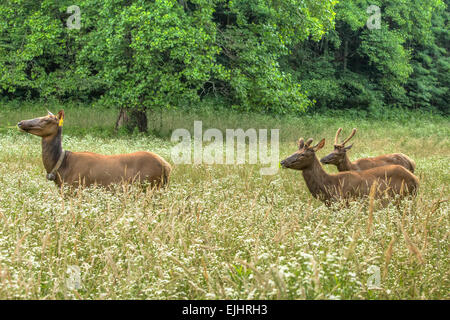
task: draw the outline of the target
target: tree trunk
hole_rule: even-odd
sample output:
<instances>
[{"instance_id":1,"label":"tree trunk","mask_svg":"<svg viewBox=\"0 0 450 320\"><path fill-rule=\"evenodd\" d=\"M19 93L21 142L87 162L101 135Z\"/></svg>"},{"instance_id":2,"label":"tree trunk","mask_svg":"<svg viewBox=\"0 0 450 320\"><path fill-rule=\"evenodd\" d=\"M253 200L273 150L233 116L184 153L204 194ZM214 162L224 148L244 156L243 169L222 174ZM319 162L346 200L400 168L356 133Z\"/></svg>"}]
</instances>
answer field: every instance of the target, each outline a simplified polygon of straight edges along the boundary
<instances>
[{"instance_id":1,"label":"tree trunk","mask_svg":"<svg viewBox=\"0 0 450 320\"><path fill-rule=\"evenodd\" d=\"M137 126L139 132L147 133L148 129L148 122L145 108L144 110L135 109L121 108L118 117L116 121L115 130L117 131L119 127L124 126L128 132L132 133Z\"/></svg>"},{"instance_id":2,"label":"tree trunk","mask_svg":"<svg viewBox=\"0 0 450 320\"><path fill-rule=\"evenodd\" d=\"M132 109L130 113L131 122L133 123L133 130L137 125L139 132L147 133L148 129L148 122L147 118L146 109L142 110Z\"/></svg>"},{"instance_id":3,"label":"tree trunk","mask_svg":"<svg viewBox=\"0 0 450 320\"><path fill-rule=\"evenodd\" d=\"M344 57L343 66L345 72L347 69L347 65L348 49L348 44L349 40L347 39L345 39L344 44L344 55L343 59Z\"/></svg>"},{"instance_id":4,"label":"tree trunk","mask_svg":"<svg viewBox=\"0 0 450 320\"><path fill-rule=\"evenodd\" d=\"M115 131L117 132L119 128L119 127L123 126L127 123L129 122L129 118L127 113L125 109L123 108L121 108L115 124Z\"/></svg>"}]
</instances>

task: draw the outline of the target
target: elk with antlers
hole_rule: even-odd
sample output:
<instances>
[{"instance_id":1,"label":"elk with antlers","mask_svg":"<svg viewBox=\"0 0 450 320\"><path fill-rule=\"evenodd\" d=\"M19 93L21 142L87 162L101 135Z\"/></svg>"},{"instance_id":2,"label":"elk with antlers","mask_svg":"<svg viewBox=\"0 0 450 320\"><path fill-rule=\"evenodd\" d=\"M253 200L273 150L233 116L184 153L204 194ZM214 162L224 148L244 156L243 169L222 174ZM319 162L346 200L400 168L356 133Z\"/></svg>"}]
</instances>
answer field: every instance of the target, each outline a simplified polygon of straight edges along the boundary
<instances>
[{"instance_id":1,"label":"elk with antlers","mask_svg":"<svg viewBox=\"0 0 450 320\"><path fill-rule=\"evenodd\" d=\"M87 186L93 184L107 186L113 183L140 181L141 183L148 182L153 186L159 186L167 184L171 168L170 164L166 162L163 158L154 153L148 152L137 152L128 154L112 155L102 155L90 152L76 152L66 151L62 149L62 129L64 118L64 112L62 109L56 116L49 112L47 116L33 119L20 121L17 126L25 132L42 137L42 157L44 166L47 172L47 179L53 181L59 186L64 183L71 185L77 186L81 184Z\"/></svg>"},{"instance_id":2,"label":"elk with antlers","mask_svg":"<svg viewBox=\"0 0 450 320\"><path fill-rule=\"evenodd\" d=\"M388 154L375 157L364 158L351 162L347 154L347 150L351 149L353 145L345 146L345 145L355 134L357 130L355 127L349 137L342 142L338 144L338 138L343 128L339 128L335 136L334 149L331 153L319 160L324 164L331 164L336 165L339 171L356 171L365 170L377 167L396 164L404 167L413 173L416 165L414 161L404 154L400 153Z\"/></svg>"},{"instance_id":3,"label":"elk with antlers","mask_svg":"<svg viewBox=\"0 0 450 320\"><path fill-rule=\"evenodd\" d=\"M412 173L401 166L397 165L389 165L370 169L362 171L350 171L340 172L336 174L329 174L325 172L316 156L315 152L323 148L326 139L322 139L317 145L310 147L313 139L308 139L305 144L304 139L299 139L298 151L279 163L284 168L288 168L296 170L301 170L307 186L312 195L328 204L333 201L363 197L370 194L372 186L375 184L375 188L374 198L392 197L396 195L403 197L410 194L415 195L419 185L419 181Z\"/></svg>"}]
</instances>

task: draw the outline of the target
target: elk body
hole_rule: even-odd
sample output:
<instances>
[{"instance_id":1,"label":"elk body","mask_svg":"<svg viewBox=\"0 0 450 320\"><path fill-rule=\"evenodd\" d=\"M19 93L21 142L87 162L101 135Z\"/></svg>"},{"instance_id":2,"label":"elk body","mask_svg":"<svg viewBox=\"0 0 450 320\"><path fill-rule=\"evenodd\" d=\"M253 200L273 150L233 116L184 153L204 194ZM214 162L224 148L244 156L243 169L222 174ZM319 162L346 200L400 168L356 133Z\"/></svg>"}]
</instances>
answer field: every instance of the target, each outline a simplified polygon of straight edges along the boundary
<instances>
[{"instance_id":1,"label":"elk body","mask_svg":"<svg viewBox=\"0 0 450 320\"><path fill-rule=\"evenodd\" d=\"M349 137L342 142L338 144L338 137L343 128L339 128L335 136L334 149L331 153L320 160L323 164L332 164L337 166L338 171L359 171L387 165L392 165L396 164L404 167L413 173L415 169L415 162L407 156L401 153L388 154L375 157L364 158L351 162L347 154L347 150L351 149L352 145L346 147L345 144L356 134L356 128L353 129Z\"/></svg>"},{"instance_id":2,"label":"elk body","mask_svg":"<svg viewBox=\"0 0 450 320\"><path fill-rule=\"evenodd\" d=\"M288 168L296 170L301 170L307 186L312 195L328 204L334 201L363 197L369 195L374 184L374 198L392 197L396 195L403 197L410 194L414 195L418 189L419 183L418 179L409 171L403 167L398 165L389 165L370 169L363 171L352 171L340 172L336 174L329 174L325 172L316 156L315 152L321 149L325 143L325 138L313 147L309 147L313 140L311 138L305 143L303 139L299 139L299 150L284 160L280 163L283 168Z\"/></svg>"},{"instance_id":3,"label":"elk body","mask_svg":"<svg viewBox=\"0 0 450 320\"><path fill-rule=\"evenodd\" d=\"M102 155L90 152L78 152L64 151L62 148L62 127L64 119L64 112L62 109L56 116L50 113L46 116L29 120L20 121L17 126L25 132L42 137L42 157L44 166L47 172L47 179L52 180L59 186L64 183L75 186L82 185L86 186L94 184L108 186L113 183L139 181L142 183L148 182L153 186L162 186L168 183L171 167L163 158L154 153L148 152L137 152L128 154L112 155Z\"/></svg>"}]
</instances>

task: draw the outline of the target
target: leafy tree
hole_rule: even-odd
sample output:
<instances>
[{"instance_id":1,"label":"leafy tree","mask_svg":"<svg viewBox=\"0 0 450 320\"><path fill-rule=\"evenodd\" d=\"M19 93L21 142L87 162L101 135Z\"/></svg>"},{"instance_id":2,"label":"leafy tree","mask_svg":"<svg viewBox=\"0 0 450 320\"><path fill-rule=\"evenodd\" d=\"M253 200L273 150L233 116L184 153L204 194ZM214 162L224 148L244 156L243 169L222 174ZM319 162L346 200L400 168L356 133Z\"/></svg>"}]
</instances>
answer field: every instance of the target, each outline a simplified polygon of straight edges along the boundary
<instances>
[{"instance_id":1,"label":"leafy tree","mask_svg":"<svg viewBox=\"0 0 450 320\"><path fill-rule=\"evenodd\" d=\"M47 0L41 2L13 0L9 0L0 4L0 85L3 90L11 94L15 93L31 97L40 94L47 96L52 94L57 95L63 94L60 90L59 79L62 69L66 64L64 59L65 55L65 42L62 36L63 26L54 13L58 13L58 8L54 1ZM53 14L43 14L44 11Z\"/></svg>"},{"instance_id":2,"label":"leafy tree","mask_svg":"<svg viewBox=\"0 0 450 320\"><path fill-rule=\"evenodd\" d=\"M450 42L449 25L449 1L447 0L445 8L442 5L437 11L433 13L432 24L432 37L429 41L418 44L415 48L412 61L413 72L407 83L408 97L407 105L412 108L426 108L431 109L435 107L446 113L450 112L449 108L450 98L450 65L449 46Z\"/></svg>"},{"instance_id":3,"label":"leafy tree","mask_svg":"<svg viewBox=\"0 0 450 320\"><path fill-rule=\"evenodd\" d=\"M423 48L434 43L437 30L431 26L440 20L441 37L448 34L442 17L443 1L403 1L399 0L379 1L353 0L340 2L336 7L336 29L330 31L318 42L311 41L303 42L285 65L285 69L293 70L295 77L309 93L309 97L317 101L318 107L324 107L370 109L377 108L383 105L412 106L420 102L414 100L428 91L432 91L442 97L443 89L437 80L428 79L428 83L422 82L420 86L414 79L420 75L420 69L416 61L417 57L423 54ZM369 30L366 24L369 17L367 10L373 3L381 8L381 28ZM444 71L446 64L445 59L439 59L440 70ZM443 56L448 55L448 50L438 50ZM431 65L427 65L421 71L429 72ZM413 87L420 92L410 92ZM442 106L443 100L435 102ZM436 15L442 18L437 20Z\"/></svg>"},{"instance_id":4,"label":"leafy tree","mask_svg":"<svg viewBox=\"0 0 450 320\"><path fill-rule=\"evenodd\" d=\"M294 80L289 72L281 69L279 60L290 53L295 46L309 38L319 39L334 26L334 14L333 9L336 1L325 0L291 1L236 0L218 2L214 16L218 25L217 44L222 50L217 60L223 67L224 72L218 72L212 82L215 90L229 99L231 105L248 110L256 110L270 112L281 113L304 110L310 103L299 83Z\"/></svg>"},{"instance_id":5,"label":"leafy tree","mask_svg":"<svg viewBox=\"0 0 450 320\"><path fill-rule=\"evenodd\" d=\"M100 102L117 108L130 119L128 127L147 131L147 110L198 104L204 99L217 98L231 108L270 113L283 113L303 111L313 104L320 108L352 108L372 110L381 106L397 106L413 108L436 108L448 113L449 93L449 55L448 0L410 0L351 0L338 2L334 0L154 0L80 0L77 4L81 10L81 29L70 29L65 25L70 15L66 9L73 4L71 0L4 0L0 5L0 93L9 99L80 100L86 103ZM381 29L371 30L367 28L367 7L377 4L381 9Z\"/></svg>"},{"instance_id":6,"label":"leafy tree","mask_svg":"<svg viewBox=\"0 0 450 320\"><path fill-rule=\"evenodd\" d=\"M82 4L87 7L100 7L95 19L90 20L92 30L89 35L89 40L83 47L81 56L86 57L93 69L98 71L97 77L105 82L106 90L102 98L108 104L131 110L140 131L147 131L146 109L178 105L181 101L188 104L199 100L197 92L208 79L214 64L214 56L219 50L214 44L215 29L211 19L213 8L209 1L202 0L192 1L188 8L173 0L158 0L154 2L111 0L106 1L88 0Z\"/></svg>"},{"instance_id":7,"label":"leafy tree","mask_svg":"<svg viewBox=\"0 0 450 320\"><path fill-rule=\"evenodd\" d=\"M2 56L0 62L3 72L0 83L3 90L24 97L91 100L100 98L105 104L128 110L132 118L141 131L146 131L146 110L197 103L201 97L219 94L226 98L232 106L247 110L270 112L285 112L305 109L310 103L297 82L293 80L289 72L282 71L279 64L280 57L288 55L294 46L308 38L318 39L333 26L335 0L312 1L214 0L157 0L153 1L135 0L82 0L76 4L81 8L82 26L80 30L67 28L65 23L69 15L65 10L72 4L68 1L9 0L0 6L0 17L2 21L0 28Z\"/></svg>"}]
</instances>

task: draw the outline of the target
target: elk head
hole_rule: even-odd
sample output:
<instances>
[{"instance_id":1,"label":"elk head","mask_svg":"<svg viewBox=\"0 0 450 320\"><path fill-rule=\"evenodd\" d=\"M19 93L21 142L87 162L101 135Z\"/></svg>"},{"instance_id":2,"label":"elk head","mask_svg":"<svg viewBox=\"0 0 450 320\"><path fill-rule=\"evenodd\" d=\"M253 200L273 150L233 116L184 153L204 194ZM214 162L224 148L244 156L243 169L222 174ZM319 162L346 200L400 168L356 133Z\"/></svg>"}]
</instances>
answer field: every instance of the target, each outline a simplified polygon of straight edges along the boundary
<instances>
[{"instance_id":1,"label":"elk head","mask_svg":"<svg viewBox=\"0 0 450 320\"><path fill-rule=\"evenodd\" d=\"M37 118L28 120L23 120L18 123L19 129L25 132L42 137L52 136L57 133L60 127L62 127L64 119L64 111L60 110L56 116L49 111L47 116Z\"/></svg>"},{"instance_id":2,"label":"elk head","mask_svg":"<svg viewBox=\"0 0 450 320\"><path fill-rule=\"evenodd\" d=\"M355 134L357 130L356 128L353 128L352 132L349 137L342 142L338 144L338 138L343 128L339 128L336 133L334 145L334 149L331 153L324 157L320 160L323 164L330 164L337 165L344 161L346 157L346 151L351 149L352 148L352 144L346 147L345 145Z\"/></svg>"},{"instance_id":3,"label":"elk head","mask_svg":"<svg viewBox=\"0 0 450 320\"><path fill-rule=\"evenodd\" d=\"M322 139L319 143L312 147L310 147L313 140L312 138L308 139L305 144L303 137L298 141L298 150L293 154L280 162L282 168L288 168L296 170L303 170L307 168L313 164L315 157L315 152L319 150L323 147L325 143L325 139Z\"/></svg>"}]
</instances>

